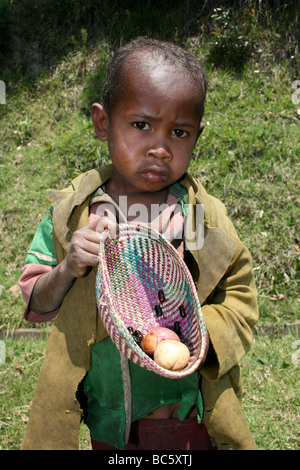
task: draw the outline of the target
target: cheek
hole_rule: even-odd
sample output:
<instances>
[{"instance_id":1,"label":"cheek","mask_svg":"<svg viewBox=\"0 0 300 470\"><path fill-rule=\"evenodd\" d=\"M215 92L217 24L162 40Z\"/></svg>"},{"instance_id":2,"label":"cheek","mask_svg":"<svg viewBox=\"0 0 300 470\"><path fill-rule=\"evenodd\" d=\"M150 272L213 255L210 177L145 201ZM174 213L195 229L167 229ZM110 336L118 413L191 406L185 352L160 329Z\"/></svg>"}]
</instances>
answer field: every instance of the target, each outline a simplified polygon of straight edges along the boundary
<instances>
[{"instance_id":1,"label":"cheek","mask_svg":"<svg viewBox=\"0 0 300 470\"><path fill-rule=\"evenodd\" d=\"M173 155L174 163L177 167L185 169L189 166L192 157L193 149L193 148L189 146L187 147L182 149L178 149L174 151ZM176 158L174 158L174 155L176 155Z\"/></svg>"},{"instance_id":2,"label":"cheek","mask_svg":"<svg viewBox=\"0 0 300 470\"><path fill-rule=\"evenodd\" d=\"M114 131L112 130L109 134L109 150L117 152L122 153L124 158L131 155L138 146L138 140L135 135L126 128L119 131Z\"/></svg>"},{"instance_id":3,"label":"cheek","mask_svg":"<svg viewBox=\"0 0 300 470\"><path fill-rule=\"evenodd\" d=\"M112 143L108 146L110 158L112 162L116 169L125 173L129 172L135 169L138 158L135 149L132 148L132 144L124 140L117 140Z\"/></svg>"},{"instance_id":4,"label":"cheek","mask_svg":"<svg viewBox=\"0 0 300 470\"><path fill-rule=\"evenodd\" d=\"M191 159L190 158L188 159L182 160L178 166L178 173L184 174L188 169L190 162Z\"/></svg>"}]
</instances>

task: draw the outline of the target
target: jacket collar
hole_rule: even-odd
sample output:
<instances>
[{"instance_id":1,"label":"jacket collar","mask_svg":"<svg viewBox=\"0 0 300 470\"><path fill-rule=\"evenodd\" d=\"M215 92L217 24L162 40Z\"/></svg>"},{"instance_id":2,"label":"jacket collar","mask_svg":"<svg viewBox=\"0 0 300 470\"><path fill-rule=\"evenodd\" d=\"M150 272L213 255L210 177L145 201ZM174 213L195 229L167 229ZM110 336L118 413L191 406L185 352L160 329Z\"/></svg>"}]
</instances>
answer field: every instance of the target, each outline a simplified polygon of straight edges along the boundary
<instances>
[{"instance_id":1,"label":"jacket collar","mask_svg":"<svg viewBox=\"0 0 300 470\"><path fill-rule=\"evenodd\" d=\"M77 229L88 224L88 212L90 197L94 191L112 176L113 169L112 165L107 165L100 169L94 169L80 175L72 181L70 186L63 190L54 190L50 189L46 192L53 207L53 223L56 235L63 248L67 251L73 232ZM80 219L81 226L76 225ZM86 212L85 216L82 212Z\"/></svg>"}]
</instances>

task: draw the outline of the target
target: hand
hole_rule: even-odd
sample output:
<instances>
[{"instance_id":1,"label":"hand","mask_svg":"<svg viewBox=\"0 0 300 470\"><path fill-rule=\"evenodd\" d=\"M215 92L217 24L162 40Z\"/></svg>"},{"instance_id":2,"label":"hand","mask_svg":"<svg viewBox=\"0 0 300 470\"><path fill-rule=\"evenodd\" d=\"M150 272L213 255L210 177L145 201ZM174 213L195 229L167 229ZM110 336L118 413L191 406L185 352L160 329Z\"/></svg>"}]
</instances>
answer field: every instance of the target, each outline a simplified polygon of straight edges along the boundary
<instances>
[{"instance_id":1,"label":"hand","mask_svg":"<svg viewBox=\"0 0 300 470\"><path fill-rule=\"evenodd\" d=\"M116 236L117 230L117 226L115 222L105 217L98 217L87 226L74 232L70 245L69 251L65 261L67 273L76 278L81 278L87 275L93 266L98 266L99 262L98 252L99 248L100 235L105 229L109 229L109 235L112 237Z\"/></svg>"},{"instance_id":2,"label":"hand","mask_svg":"<svg viewBox=\"0 0 300 470\"><path fill-rule=\"evenodd\" d=\"M87 275L93 266L98 266L99 260L98 254L100 237L100 233L107 229L109 230L109 235L113 236L117 229L117 224L104 217L98 217L87 226L75 232L71 240L69 251L66 258L53 269L47 273L40 276L36 282L31 295L30 303L30 307L36 314L43 314L47 312L51 312L60 307L65 296L74 283L76 279Z\"/></svg>"}]
</instances>

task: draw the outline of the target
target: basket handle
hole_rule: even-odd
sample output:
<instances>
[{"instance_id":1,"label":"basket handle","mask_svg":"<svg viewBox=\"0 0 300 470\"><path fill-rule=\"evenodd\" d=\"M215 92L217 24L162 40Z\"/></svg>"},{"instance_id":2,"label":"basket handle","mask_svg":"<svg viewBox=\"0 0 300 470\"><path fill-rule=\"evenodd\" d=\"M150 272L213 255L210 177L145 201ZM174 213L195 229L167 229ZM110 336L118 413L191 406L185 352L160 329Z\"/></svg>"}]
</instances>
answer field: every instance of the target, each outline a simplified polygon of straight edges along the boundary
<instances>
[{"instance_id":1,"label":"basket handle","mask_svg":"<svg viewBox=\"0 0 300 470\"><path fill-rule=\"evenodd\" d=\"M132 404L131 383L131 379L128 359L125 355L120 352L120 362L122 374L123 384L124 397L125 417L125 423L124 438L125 444L127 447L131 426L131 410Z\"/></svg>"}]
</instances>

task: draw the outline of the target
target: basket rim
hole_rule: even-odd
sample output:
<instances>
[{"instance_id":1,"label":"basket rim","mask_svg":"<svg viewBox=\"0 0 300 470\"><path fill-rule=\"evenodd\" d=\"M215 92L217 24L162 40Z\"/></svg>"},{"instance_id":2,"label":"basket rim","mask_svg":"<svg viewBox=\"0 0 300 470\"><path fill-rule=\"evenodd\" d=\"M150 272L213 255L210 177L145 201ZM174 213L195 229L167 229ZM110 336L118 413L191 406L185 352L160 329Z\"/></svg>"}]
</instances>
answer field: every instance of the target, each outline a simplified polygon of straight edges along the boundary
<instances>
[{"instance_id":1,"label":"basket rim","mask_svg":"<svg viewBox=\"0 0 300 470\"><path fill-rule=\"evenodd\" d=\"M177 371L168 370L160 366L147 354L137 344L132 337L119 312L117 299L112 293L111 282L107 267L107 259L105 251L105 244L106 240L109 236L108 230L102 233L99 245L99 256L100 260L97 272L96 281L96 295L99 313L103 321L104 327L109 330L114 329L120 340L126 343L123 348L116 341L110 331L107 331L116 347L131 360L142 367L169 378L180 378L190 374L199 369L205 358L207 353L208 343L208 334L204 322L202 312L195 285L191 274L183 259L179 255L175 247L167 240L165 236L149 225L140 223L123 223L119 224L119 232L116 240L123 241L130 236L140 237L146 234L151 236L170 252L182 269L190 290L191 290L194 307L194 314L196 319L199 336L199 344L186 367L184 369ZM99 295L97 291L98 280L101 275L101 287L102 293L106 299L107 307L113 326L108 329L106 323L101 314L103 307L103 303L99 303ZM135 362L134 353L140 360ZM132 351L130 355L128 352L128 348Z\"/></svg>"}]
</instances>

